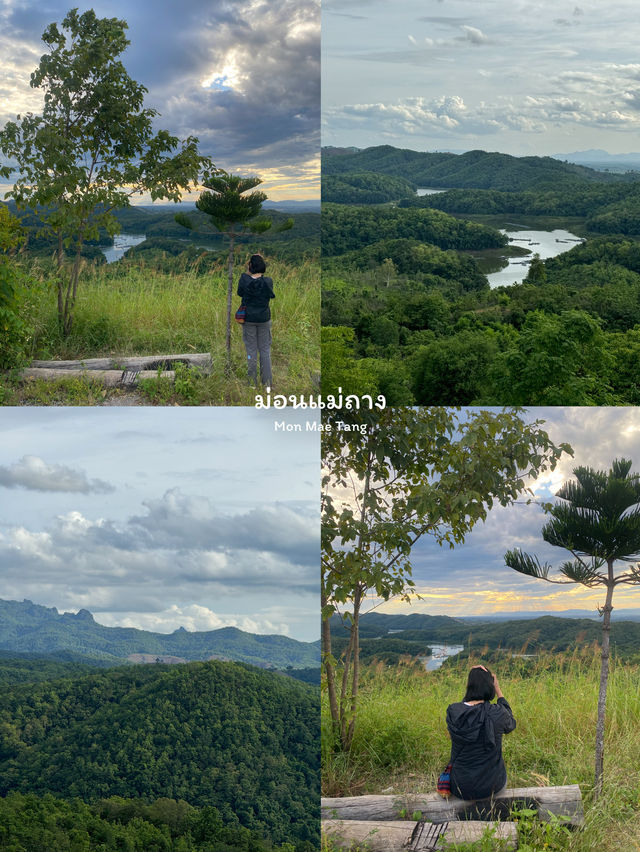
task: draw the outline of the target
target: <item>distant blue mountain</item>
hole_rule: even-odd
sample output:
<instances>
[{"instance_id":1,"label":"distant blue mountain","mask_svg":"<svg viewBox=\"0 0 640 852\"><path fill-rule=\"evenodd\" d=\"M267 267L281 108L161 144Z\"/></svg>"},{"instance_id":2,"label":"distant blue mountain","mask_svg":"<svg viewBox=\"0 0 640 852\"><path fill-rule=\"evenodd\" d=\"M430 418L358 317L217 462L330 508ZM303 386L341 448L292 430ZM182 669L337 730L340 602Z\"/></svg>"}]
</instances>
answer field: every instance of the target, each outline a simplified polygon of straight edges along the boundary
<instances>
[{"instance_id":1,"label":"distant blue mountain","mask_svg":"<svg viewBox=\"0 0 640 852\"><path fill-rule=\"evenodd\" d=\"M553 155L554 159L565 161L579 165L583 165L598 169L607 168L614 168L617 170L636 169L640 169L640 153L632 152L621 154L611 154L605 150L601 149L590 149L582 151Z\"/></svg>"},{"instance_id":2,"label":"distant blue mountain","mask_svg":"<svg viewBox=\"0 0 640 852\"><path fill-rule=\"evenodd\" d=\"M319 641L310 643L302 642L280 635L262 635L247 633L231 626L204 632L188 632L182 626L170 634L155 633L133 628L108 627L98 624L89 610L83 609L76 614L66 612L60 614L56 608L44 607L27 600L21 602L0 600L0 649L19 653L42 654L60 659L76 659L80 657L110 662L199 661L215 658L237 661L270 668L301 668L318 666L320 661Z\"/></svg>"}]
</instances>

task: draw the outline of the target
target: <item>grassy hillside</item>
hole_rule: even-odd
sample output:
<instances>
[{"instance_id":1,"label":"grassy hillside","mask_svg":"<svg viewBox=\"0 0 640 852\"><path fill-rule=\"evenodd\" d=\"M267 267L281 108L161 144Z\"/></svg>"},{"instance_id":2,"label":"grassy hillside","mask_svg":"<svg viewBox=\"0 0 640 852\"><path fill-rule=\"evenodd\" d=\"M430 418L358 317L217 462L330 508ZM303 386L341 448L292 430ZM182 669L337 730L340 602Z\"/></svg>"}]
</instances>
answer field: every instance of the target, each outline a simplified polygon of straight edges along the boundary
<instances>
[{"instance_id":1,"label":"grassy hillside","mask_svg":"<svg viewBox=\"0 0 640 852\"><path fill-rule=\"evenodd\" d=\"M318 841L319 713L317 689L287 677L240 664L215 662L168 667L158 666L114 669L82 677L14 687L0 696L0 724L3 734L0 752L0 795L13 791L92 801L115 796L151 802L160 798L180 799L197 808L215 807L226 824L239 824L278 841Z\"/></svg>"},{"instance_id":2,"label":"grassy hillside","mask_svg":"<svg viewBox=\"0 0 640 852\"><path fill-rule=\"evenodd\" d=\"M605 740L605 792L595 806L592 798L595 725L600 661L598 651L590 647L567 656L544 655L525 667L519 658L505 658L494 668L517 721L517 729L505 739L503 747L509 786L580 784L585 806L585 829L570 836L559 826L549 832L524 820L520 832L521 851L559 850L616 852L636 848L640 842L640 805L637 768L640 757L640 670L637 665L615 664L610 675ZM354 743L348 756L333 751L328 715L323 716L323 789L326 796L435 790L436 779L448 761L450 745L444 720L447 705L462 698L469 665L488 661L481 653L471 659L430 673L410 666L368 668L361 681L360 707Z\"/></svg>"},{"instance_id":3,"label":"grassy hillside","mask_svg":"<svg viewBox=\"0 0 640 852\"><path fill-rule=\"evenodd\" d=\"M25 358L67 359L96 357L164 354L188 352L211 352L214 366L211 376L184 375L179 383L155 382L143 389L148 401L158 404L253 404L255 394L246 381L246 357L240 326L232 322L232 377L224 377L227 279L225 261L212 264L204 251L175 258L165 252L106 265L87 265L82 274L71 335L62 339L58 330L55 298L51 285L54 272L48 262L22 263L29 271L29 281L20 289L20 319L27 329ZM280 261L269 262L268 273L273 279L276 297L272 304L272 360L275 387L284 394L309 394L315 392L320 368L319 320L320 302L319 261L307 260L291 264ZM56 396L56 385L19 385L6 378L0 380L0 404L17 404L21 402L41 404L69 403L92 404L103 401L105 394L87 380L67 380L72 387ZM241 300L234 295L234 312Z\"/></svg>"}]
</instances>

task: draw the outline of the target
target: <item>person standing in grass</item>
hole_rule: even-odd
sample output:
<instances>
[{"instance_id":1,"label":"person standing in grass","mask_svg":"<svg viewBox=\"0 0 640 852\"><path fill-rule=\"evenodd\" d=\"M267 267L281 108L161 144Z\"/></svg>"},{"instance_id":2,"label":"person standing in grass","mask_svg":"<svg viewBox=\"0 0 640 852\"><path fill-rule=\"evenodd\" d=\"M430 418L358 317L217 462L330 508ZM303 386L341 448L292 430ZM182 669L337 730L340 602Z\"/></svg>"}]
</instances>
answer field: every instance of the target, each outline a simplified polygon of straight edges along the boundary
<instances>
[{"instance_id":1,"label":"person standing in grass","mask_svg":"<svg viewBox=\"0 0 640 852\"><path fill-rule=\"evenodd\" d=\"M502 693L496 676L483 666L473 666L469 673L464 701L448 705L446 717L447 725L451 739L450 777L452 793L460 798L468 800L487 798L505 787L508 779L502 753L502 735L515 730L516 723L509 705ZM490 703L497 696L497 704Z\"/></svg>"},{"instance_id":2,"label":"person standing in grass","mask_svg":"<svg viewBox=\"0 0 640 852\"><path fill-rule=\"evenodd\" d=\"M264 275L266 271L266 263L260 254L253 254L250 259L247 272L242 273L239 280L237 293L241 298L246 310L245 320L243 324L243 338L247 355L249 380L253 384L257 383L258 354L260 361L260 379L263 386L272 388L271 353L271 315L269 303L275 296L272 279Z\"/></svg>"}]
</instances>

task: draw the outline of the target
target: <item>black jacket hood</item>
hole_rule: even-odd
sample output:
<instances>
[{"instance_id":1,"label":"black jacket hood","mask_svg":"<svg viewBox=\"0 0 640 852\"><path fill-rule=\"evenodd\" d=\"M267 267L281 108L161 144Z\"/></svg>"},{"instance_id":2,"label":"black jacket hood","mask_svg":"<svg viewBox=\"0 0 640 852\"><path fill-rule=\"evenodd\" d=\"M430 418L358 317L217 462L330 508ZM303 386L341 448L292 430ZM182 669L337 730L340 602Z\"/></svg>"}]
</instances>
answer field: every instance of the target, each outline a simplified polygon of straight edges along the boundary
<instances>
[{"instance_id":1,"label":"black jacket hood","mask_svg":"<svg viewBox=\"0 0 640 852\"><path fill-rule=\"evenodd\" d=\"M447 711L447 724L451 735L452 741L456 741L461 744L483 743L486 748L491 748L495 746L495 731L490 715L490 702L486 701L481 704L468 706L463 703L450 705Z\"/></svg>"}]
</instances>

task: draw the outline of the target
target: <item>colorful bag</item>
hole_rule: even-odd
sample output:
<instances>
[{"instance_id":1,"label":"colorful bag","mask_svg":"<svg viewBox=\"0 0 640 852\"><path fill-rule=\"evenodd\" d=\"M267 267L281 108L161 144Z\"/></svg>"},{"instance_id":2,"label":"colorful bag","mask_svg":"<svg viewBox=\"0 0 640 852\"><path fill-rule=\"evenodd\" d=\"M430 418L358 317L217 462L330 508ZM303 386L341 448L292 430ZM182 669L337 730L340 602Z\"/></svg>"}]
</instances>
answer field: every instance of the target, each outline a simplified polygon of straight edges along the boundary
<instances>
[{"instance_id":1,"label":"colorful bag","mask_svg":"<svg viewBox=\"0 0 640 852\"><path fill-rule=\"evenodd\" d=\"M241 304L235 314L235 319L237 323L243 324L246 319L246 310L247 310L245 305Z\"/></svg>"},{"instance_id":2,"label":"colorful bag","mask_svg":"<svg viewBox=\"0 0 640 852\"><path fill-rule=\"evenodd\" d=\"M451 782L450 777L452 766L450 762L439 777L437 784L437 791L442 797L446 798L451 795Z\"/></svg>"}]
</instances>

